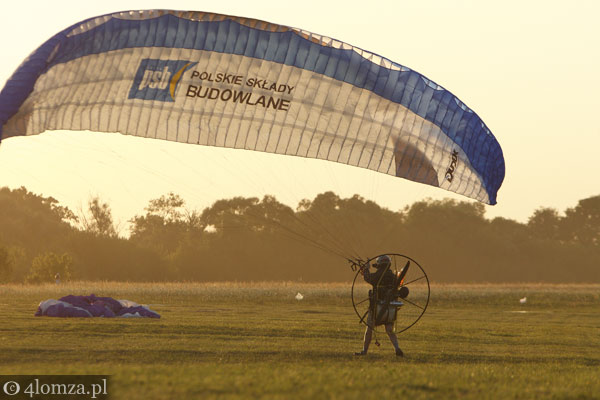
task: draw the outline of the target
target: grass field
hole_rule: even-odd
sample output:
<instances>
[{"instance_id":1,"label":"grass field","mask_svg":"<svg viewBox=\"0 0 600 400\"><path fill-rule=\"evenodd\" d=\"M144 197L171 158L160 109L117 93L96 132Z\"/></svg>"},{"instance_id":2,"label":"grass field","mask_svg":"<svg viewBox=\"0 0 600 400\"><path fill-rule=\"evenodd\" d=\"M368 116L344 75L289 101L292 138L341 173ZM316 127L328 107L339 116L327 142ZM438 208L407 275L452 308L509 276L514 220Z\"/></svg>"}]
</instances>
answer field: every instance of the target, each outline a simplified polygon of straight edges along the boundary
<instances>
[{"instance_id":1,"label":"grass field","mask_svg":"<svg viewBox=\"0 0 600 400\"><path fill-rule=\"evenodd\" d=\"M407 357L397 359L386 336L380 333L381 347L371 346L371 354L361 359L352 354L361 349L363 329L359 326L349 301L349 285L343 284L259 283L255 284L153 284L80 282L63 285L32 286L0 285L0 374L111 374L110 394L112 399L207 399L218 398L321 399L431 399L498 399L503 398L600 399L600 285L434 285L429 309L421 321L411 329L400 335L400 344ZM163 317L159 320L143 319L62 319L33 316L39 301L66 295L91 293L148 304ZM293 298L298 291L305 296L300 302ZM518 298L528 297L527 304L521 305Z\"/></svg>"}]
</instances>

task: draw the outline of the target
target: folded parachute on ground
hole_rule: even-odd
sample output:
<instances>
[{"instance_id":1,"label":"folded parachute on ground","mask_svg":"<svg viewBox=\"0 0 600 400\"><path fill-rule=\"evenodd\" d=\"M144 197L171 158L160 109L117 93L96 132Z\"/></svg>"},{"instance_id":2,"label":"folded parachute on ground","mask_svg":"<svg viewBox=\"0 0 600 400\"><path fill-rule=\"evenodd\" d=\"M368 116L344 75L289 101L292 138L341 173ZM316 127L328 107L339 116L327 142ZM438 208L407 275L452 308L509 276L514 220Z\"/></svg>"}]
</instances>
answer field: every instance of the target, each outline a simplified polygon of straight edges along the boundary
<instances>
[{"instance_id":1,"label":"folded parachute on ground","mask_svg":"<svg viewBox=\"0 0 600 400\"><path fill-rule=\"evenodd\" d=\"M493 205L505 173L503 154L498 142L480 118L451 93L418 73L384 58L336 40L301 30L251 19L207 13L157 10L115 13L85 20L55 35L34 52L17 70L0 93L0 137L37 134L47 130L84 130L111 132L204 145L237 148L322 159L353 165L443 188Z\"/></svg>"},{"instance_id":2,"label":"folded parachute on ground","mask_svg":"<svg viewBox=\"0 0 600 400\"><path fill-rule=\"evenodd\" d=\"M67 317L139 317L160 318L160 315L146 307L128 300L116 300L110 297L98 297L93 294L89 296L80 296L70 295L63 297L58 300L50 299L41 302L34 316Z\"/></svg>"}]
</instances>

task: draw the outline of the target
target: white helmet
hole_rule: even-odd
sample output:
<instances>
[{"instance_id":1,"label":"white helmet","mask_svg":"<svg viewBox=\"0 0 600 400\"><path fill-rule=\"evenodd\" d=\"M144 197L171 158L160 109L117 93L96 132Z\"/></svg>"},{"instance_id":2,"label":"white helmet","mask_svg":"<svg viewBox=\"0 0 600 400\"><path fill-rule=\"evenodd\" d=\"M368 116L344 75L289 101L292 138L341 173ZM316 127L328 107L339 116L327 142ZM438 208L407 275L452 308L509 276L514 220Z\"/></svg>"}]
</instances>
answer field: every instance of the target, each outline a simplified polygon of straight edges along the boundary
<instances>
[{"instance_id":1,"label":"white helmet","mask_svg":"<svg viewBox=\"0 0 600 400\"><path fill-rule=\"evenodd\" d=\"M389 267L391 264L391 260L390 256L386 255L382 255L378 257L376 262L374 266L377 268L385 267Z\"/></svg>"}]
</instances>

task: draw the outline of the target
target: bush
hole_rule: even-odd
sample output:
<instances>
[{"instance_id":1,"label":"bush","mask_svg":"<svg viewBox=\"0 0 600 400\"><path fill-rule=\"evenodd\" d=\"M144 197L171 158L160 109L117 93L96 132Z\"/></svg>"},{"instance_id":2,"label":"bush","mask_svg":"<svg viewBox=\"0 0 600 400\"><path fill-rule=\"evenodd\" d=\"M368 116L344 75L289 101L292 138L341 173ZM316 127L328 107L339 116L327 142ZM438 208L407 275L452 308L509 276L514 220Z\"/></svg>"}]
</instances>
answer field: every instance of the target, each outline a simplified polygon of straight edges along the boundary
<instances>
[{"instance_id":1,"label":"bush","mask_svg":"<svg viewBox=\"0 0 600 400\"><path fill-rule=\"evenodd\" d=\"M54 282L56 274L60 274L60 280L67 280L71 278L73 259L69 254L65 253L60 256L52 252L48 252L33 259L30 272L26 278L27 283L39 283Z\"/></svg>"}]
</instances>

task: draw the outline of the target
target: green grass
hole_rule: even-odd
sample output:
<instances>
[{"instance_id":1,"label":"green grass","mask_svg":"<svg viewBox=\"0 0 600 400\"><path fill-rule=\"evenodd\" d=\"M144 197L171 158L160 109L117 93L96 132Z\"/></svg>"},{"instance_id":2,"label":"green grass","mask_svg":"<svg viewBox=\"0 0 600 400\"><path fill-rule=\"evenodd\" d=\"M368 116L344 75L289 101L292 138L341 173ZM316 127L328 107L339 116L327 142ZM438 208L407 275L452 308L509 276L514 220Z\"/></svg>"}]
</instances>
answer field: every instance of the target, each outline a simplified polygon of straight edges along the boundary
<instances>
[{"instance_id":1,"label":"green grass","mask_svg":"<svg viewBox=\"0 0 600 400\"><path fill-rule=\"evenodd\" d=\"M82 282L59 286L0 285L0 374L111 374L110 392L113 399L169 399L254 398L287 399L293 398L380 399L402 398L415 399L496 399L501 398L600 399L600 285L455 285L433 286L430 308L418 325L400 335L400 343L406 354L404 359L396 358L384 333L379 335L381 347L373 346L366 358L353 357L353 352L361 349L363 330L358 324L349 301L349 286L342 284L257 283L253 284L151 284ZM92 293L148 304L162 316L161 320L141 319L66 319L33 317L39 301L64 295ZM298 291L305 296L301 302L293 299ZM518 299L525 296L529 299L526 305L520 305Z\"/></svg>"}]
</instances>

